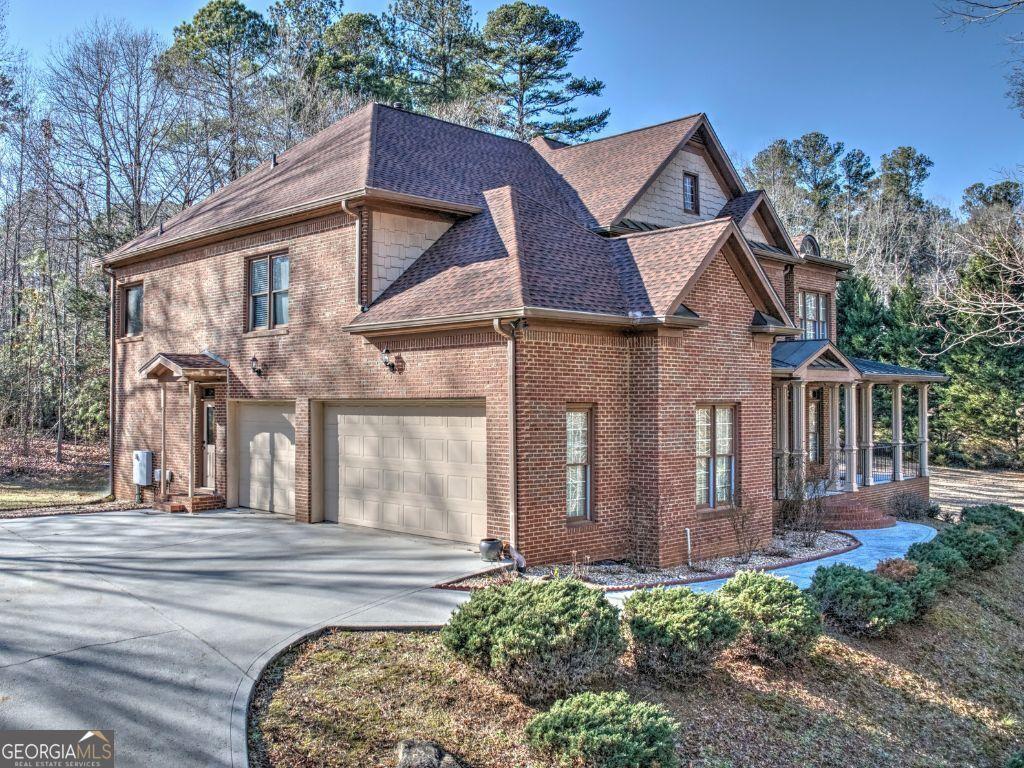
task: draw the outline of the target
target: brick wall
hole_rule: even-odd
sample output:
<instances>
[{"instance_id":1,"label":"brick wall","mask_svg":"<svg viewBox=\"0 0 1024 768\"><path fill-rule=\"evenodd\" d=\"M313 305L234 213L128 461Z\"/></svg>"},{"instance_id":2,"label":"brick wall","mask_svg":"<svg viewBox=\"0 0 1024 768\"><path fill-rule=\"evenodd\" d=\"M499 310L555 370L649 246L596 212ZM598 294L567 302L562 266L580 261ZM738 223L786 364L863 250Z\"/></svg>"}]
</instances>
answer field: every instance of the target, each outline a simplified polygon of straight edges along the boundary
<instances>
[{"instance_id":1,"label":"brick wall","mask_svg":"<svg viewBox=\"0 0 1024 768\"><path fill-rule=\"evenodd\" d=\"M686 303L711 323L703 329L635 333L535 322L521 334L517 366L519 454L517 467L520 545L531 562L624 556L636 552L665 565L686 561L685 529L690 527L695 559L713 557L736 547L728 513L695 509L694 414L698 402L728 403L737 405L738 475L757 535L766 538L771 526L770 340L749 333L752 306L721 255L705 271ZM227 401L287 401L295 404L295 511L297 520L313 520L315 496L312 443L318 401L472 399L486 402L488 478L488 534L508 537L508 415L505 342L490 328L394 336L370 342L339 330L358 313L355 222L341 214L119 268L118 283L145 282L144 335L117 343L115 490L119 497L131 496L131 449L160 449L159 384L139 379L138 368L158 352L213 352L230 362L229 382L217 386L218 491L226 493ZM246 259L281 251L291 256L290 324L286 329L246 332ZM594 406L593 521L577 522L565 518L565 409L569 403ZM168 467L178 476L172 489L180 492L188 482L188 386L168 383ZM387 346L399 366L394 374L380 364L380 350ZM266 375L257 378L248 363L255 355ZM202 439L196 411L197 444Z\"/></svg>"},{"instance_id":2,"label":"brick wall","mask_svg":"<svg viewBox=\"0 0 1024 768\"><path fill-rule=\"evenodd\" d=\"M218 491L224 491L227 461L226 401L231 400L297 401L296 418L296 517L309 520L312 491L309 487L308 406L309 400L376 399L484 399L488 426L488 518L492 535L507 535L508 480L506 345L491 329L383 339L372 343L340 331L358 313L353 220L340 214L159 258L116 270L119 285L142 280L145 286L143 336L117 342L114 471L116 496L130 499L135 490L131 482L131 450L152 449L159 467L160 431L159 383L140 379L138 368L158 352L213 352L230 362L229 383L218 386L218 420ZM291 258L290 325L285 329L246 333L245 269L249 257L286 251ZM168 467L176 477L171 490L183 493L188 481L188 385L167 383ZM401 359L398 373L388 372L380 363L381 347L387 346ZM196 478L201 464L201 422L196 408ZM261 379L250 371L249 359L256 355L266 374Z\"/></svg>"}]
</instances>

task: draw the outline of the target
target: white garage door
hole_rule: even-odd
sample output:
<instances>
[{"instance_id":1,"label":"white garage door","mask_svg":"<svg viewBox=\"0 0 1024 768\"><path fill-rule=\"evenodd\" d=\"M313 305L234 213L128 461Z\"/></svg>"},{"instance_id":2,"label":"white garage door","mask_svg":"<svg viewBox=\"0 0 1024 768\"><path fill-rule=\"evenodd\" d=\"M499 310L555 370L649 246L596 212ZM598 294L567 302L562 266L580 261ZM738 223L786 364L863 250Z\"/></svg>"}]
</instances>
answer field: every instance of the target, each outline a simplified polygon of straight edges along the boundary
<instances>
[{"instance_id":1,"label":"white garage door","mask_svg":"<svg viewBox=\"0 0 1024 768\"><path fill-rule=\"evenodd\" d=\"M428 406L360 406L326 407L324 414L324 512L328 520L461 541L477 541L486 535L486 426L483 406L432 405Z\"/></svg>"},{"instance_id":2,"label":"white garage door","mask_svg":"<svg viewBox=\"0 0 1024 768\"><path fill-rule=\"evenodd\" d=\"M239 447L239 506L289 514L294 514L294 406L285 404L246 404L239 406L238 421Z\"/></svg>"}]
</instances>

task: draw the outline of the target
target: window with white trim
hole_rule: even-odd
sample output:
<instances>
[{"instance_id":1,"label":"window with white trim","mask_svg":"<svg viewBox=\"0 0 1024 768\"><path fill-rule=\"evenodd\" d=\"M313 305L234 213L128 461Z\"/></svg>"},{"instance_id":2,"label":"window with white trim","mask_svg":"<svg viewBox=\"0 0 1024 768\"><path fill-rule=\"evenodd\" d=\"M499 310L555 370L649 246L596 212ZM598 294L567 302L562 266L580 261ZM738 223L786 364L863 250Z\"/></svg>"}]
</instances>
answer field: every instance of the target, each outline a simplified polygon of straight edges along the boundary
<instances>
[{"instance_id":1,"label":"window with white trim","mask_svg":"<svg viewBox=\"0 0 1024 768\"><path fill-rule=\"evenodd\" d=\"M735 495L735 446L735 407L730 405L708 405L698 407L696 411L696 502L698 507L731 506Z\"/></svg>"},{"instance_id":2,"label":"window with white trim","mask_svg":"<svg viewBox=\"0 0 1024 768\"><path fill-rule=\"evenodd\" d=\"M802 335L804 339L829 339L829 299L828 294L800 291L797 298L797 321L803 332Z\"/></svg>"},{"instance_id":3,"label":"window with white trim","mask_svg":"<svg viewBox=\"0 0 1024 768\"><path fill-rule=\"evenodd\" d=\"M266 329L287 325L289 321L289 301L290 261L287 255L253 258L249 264L249 330Z\"/></svg>"},{"instance_id":4,"label":"window with white trim","mask_svg":"<svg viewBox=\"0 0 1024 768\"><path fill-rule=\"evenodd\" d=\"M571 518L587 519L591 515L591 407L570 407L566 412L566 515Z\"/></svg>"}]
</instances>

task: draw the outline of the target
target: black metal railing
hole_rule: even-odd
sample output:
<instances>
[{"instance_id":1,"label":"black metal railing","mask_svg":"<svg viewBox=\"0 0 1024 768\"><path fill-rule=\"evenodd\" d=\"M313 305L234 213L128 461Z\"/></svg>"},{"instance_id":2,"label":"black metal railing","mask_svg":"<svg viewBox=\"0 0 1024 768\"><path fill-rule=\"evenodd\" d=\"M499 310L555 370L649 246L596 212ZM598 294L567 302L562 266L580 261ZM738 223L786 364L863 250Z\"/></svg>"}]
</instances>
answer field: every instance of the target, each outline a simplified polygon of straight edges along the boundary
<instances>
[{"instance_id":1,"label":"black metal railing","mask_svg":"<svg viewBox=\"0 0 1024 768\"><path fill-rule=\"evenodd\" d=\"M874 445L872 451L872 460L871 464L872 482L876 484L890 482L894 480L894 446L890 443L880 443Z\"/></svg>"},{"instance_id":2,"label":"black metal railing","mask_svg":"<svg viewBox=\"0 0 1024 768\"><path fill-rule=\"evenodd\" d=\"M841 491L846 488L848 477L847 454L843 448L833 449L831 448L826 450L825 455L828 468L828 489L831 491Z\"/></svg>"},{"instance_id":3,"label":"black metal railing","mask_svg":"<svg viewBox=\"0 0 1024 768\"><path fill-rule=\"evenodd\" d=\"M903 459L902 466L903 470L902 479L911 479L919 477L920 473L920 451L921 447L919 443L904 443L902 447Z\"/></svg>"},{"instance_id":4,"label":"black metal railing","mask_svg":"<svg viewBox=\"0 0 1024 768\"><path fill-rule=\"evenodd\" d=\"M788 471L790 463L788 454L777 452L773 454L773 500L779 500L786 497L789 479Z\"/></svg>"}]
</instances>

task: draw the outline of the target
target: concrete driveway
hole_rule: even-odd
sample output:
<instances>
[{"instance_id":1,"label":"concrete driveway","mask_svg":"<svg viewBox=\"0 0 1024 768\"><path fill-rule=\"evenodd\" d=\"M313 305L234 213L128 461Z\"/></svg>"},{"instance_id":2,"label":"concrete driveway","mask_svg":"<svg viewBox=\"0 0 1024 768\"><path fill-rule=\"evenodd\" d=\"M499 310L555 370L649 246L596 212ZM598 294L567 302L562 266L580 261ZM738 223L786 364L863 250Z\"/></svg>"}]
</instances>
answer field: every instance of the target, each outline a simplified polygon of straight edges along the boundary
<instances>
[{"instance_id":1,"label":"concrete driveway","mask_svg":"<svg viewBox=\"0 0 1024 768\"><path fill-rule=\"evenodd\" d=\"M428 589L434 583L480 570L482 563L468 546L336 525L302 525L268 515L234 511L189 516L136 511L0 521L0 729L113 729L119 766L229 766L243 739L238 716L253 677L275 648L326 624L441 623L465 596L457 592Z\"/></svg>"}]
</instances>

